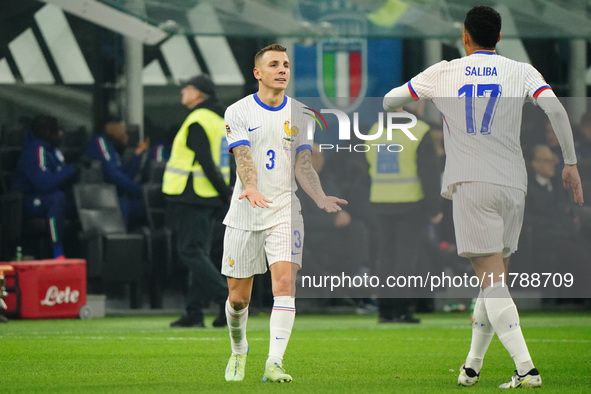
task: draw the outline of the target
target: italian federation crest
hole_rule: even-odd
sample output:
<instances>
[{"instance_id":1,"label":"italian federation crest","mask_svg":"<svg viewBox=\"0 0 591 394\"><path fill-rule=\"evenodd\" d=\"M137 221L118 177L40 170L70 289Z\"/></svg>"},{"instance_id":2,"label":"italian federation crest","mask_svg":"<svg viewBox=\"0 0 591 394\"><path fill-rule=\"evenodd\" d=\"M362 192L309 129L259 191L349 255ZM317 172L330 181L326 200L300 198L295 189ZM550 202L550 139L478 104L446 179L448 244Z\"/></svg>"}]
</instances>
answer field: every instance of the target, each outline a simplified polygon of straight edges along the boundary
<instances>
[{"instance_id":1,"label":"italian federation crest","mask_svg":"<svg viewBox=\"0 0 591 394\"><path fill-rule=\"evenodd\" d=\"M366 94L367 88L367 39L358 37L363 36L367 29L367 23L365 19L356 15L351 14L341 15L327 16L322 20L330 23L335 34L335 38L327 38L320 41L317 45L318 52L317 57L317 77L318 89L324 105L330 108L337 108L345 112L354 111L361 103Z\"/></svg>"}]
</instances>

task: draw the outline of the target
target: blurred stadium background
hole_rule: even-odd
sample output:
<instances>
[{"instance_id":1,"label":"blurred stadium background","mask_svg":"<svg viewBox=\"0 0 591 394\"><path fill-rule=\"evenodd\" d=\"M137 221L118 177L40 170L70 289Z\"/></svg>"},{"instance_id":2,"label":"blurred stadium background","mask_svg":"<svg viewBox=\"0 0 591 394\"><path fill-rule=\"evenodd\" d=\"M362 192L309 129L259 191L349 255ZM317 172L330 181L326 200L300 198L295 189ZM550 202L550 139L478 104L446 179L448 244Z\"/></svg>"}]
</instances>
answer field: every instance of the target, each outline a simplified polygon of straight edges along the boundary
<instances>
[{"instance_id":1,"label":"blurred stadium background","mask_svg":"<svg viewBox=\"0 0 591 394\"><path fill-rule=\"evenodd\" d=\"M356 98L381 97L392 87L401 84L428 66L443 59L451 60L464 54L460 39L464 13L475 4L486 3L495 7L503 17L503 38L498 48L501 55L532 64L539 69L559 97L579 97L568 102L567 108L575 129L586 110L591 74L589 43L591 36L591 0L502 0L494 1L450 0L253 0L246 1L151 0L22 0L0 2L0 153L2 157L2 194L7 192L16 156L7 154L19 148L19 137L27 130L30 120L39 113L51 114L59 119L66 134L64 142L68 160L76 161L98 122L109 114L119 114L136 131L135 140L176 129L187 113L180 103L180 81L201 73L209 73L218 87L221 99L227 105L257 89L252 75L253 55L263 46L276 42L287 46L292 64L292 80L287 94L296 97L351 97ZM14 243L3 244L2 254L5 260L13 257ZM348 52L358 55L355 68L343 58ZM426 117L437 122L438 113L427 112ZM327 66L329 59L338 65L333 68ZM10 229L2 228L5 240Z\"/></svg>"},{"instance_id":2,"label":"blurred stadium background","mask_svg":"<svg viewBox=\"0 0 591 394\"><path fill-rule=\"evenodd\" d=\"M318 70L318 49L327 42L339 40L364 46L366 63L362 72L368 83L359 90L367 97L382 97L391 86L404 82L427 66L442 59L452 59L462 55L460 32L466 10L480 2L468 0L371 0L209 1L109 0L72 2L64 0L23 0L0 3L1 32L0 37L0 124L9 128L38 112L53 113L70 129L83 126L90 132L96 119L110 113L121 113L130 124L162 128L174 126L183 118L184 110L178 103L178 82L201 72L209 73L220 89L224 102L230 103L255 89L252 73L253 52L265 45L277 41L289 47L293 68L290 96L315 97L324 93L318 86L323 70ZM528 0L518 1L500 0L486 3L496 6L503 18L503 39L498 47L500 53L513 59L530 62L538 68L559 96L586 97L591 81L591 71L587 53L591 35L590 2L583 0ZM579 109L571 115L577 121L584 109ZM339 89L336 95L349 96Z\"/></svg>"}]
</instances>

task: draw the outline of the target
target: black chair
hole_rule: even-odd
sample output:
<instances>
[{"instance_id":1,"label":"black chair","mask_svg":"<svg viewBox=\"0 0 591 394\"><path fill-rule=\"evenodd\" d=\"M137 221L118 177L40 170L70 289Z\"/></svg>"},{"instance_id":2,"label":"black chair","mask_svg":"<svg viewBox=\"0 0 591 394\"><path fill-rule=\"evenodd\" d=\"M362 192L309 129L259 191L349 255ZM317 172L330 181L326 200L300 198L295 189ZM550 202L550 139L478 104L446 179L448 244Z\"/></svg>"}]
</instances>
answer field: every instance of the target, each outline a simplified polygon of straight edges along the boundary
<instances>
[{"instance_id":1,"label":"black chair","mask_svg":"<svg viewBox=\"0 0 591 394\"><path fill-rule=\"evenodd\" d=\"M149 164L149 177L148 182L153 183L159 184L161 186L166 165L166 162L157 162L151 161Z\"/></svg>"},{"instance_id":2,"label":"black chair","mask_svg":"<svg viewBox=\"0 0 591 394\"><path fill-rule=\"evenodd\" d=\"M82 230L80 237L82 253L87 261L87 273L90 285L98 285L99 289L103 291L103 282L126 283L130 285L130 307L135 308L141 307L141 281L145 274L144 253L144 235L127 233L125 224L122 217L115 186L108 184L76 184L74 188L74 196Z\"/></svg>"},{"instance_id":3,"label":"black chair","mask_svg":"<svg viewBox=\"0 0 591 394\"><path fill-rule=\"evenodd\" d=\"M148 222L148 227L142 229L147 241L148 259L150 262L150 287L149 291L150 301L151 308L162 308L163 289L165 280L170 274L173 260L172 253L172 231L165 224L165 197L161 190L161 184L153 183L147 183L142 186L144 203Z\"/></svg>"},{"instance_id":4,"label":"black chair","mask_svg":"<svg viewBox=\"0 0 591 394\"><path fill-rule=\"evenodd\" d=\"M94 160L86 158L82 158L80 161L79 170L79 183L86 184L99 184L103 183L104 179L102 162L99 160Z\"/></svg>"},{"instance_id":5,"label":"black chair","mask_svg":"<svg viewBox=\"0 0 591 394\"><path fill-rule=\"evenodd\" d=\"M61 146L61 150L64 156L67 163L73 163L79 160L83 152L84 148L88 142L88 133L83 126L73 130L69 130L64 132Z\"/></svg>"},{"instance_id":6,"label":"black chair","mask_svg":"<svg viewBox=\"0 0 591 394\"><path fill-rule=\"evenodd\" d=\"M22 148L18 147L14 147L0 146L0 187L4 193L8 192L10 188L10 184L18 163L19 158L22 152Z\"/></svg>"},{"instance_id":7,"label":"black chair","mask_svg":"<svg viewBox=\"0 0 591 394\"><path fill-rule=\"evenodd\" d=\"M23 222L22 201L23 197L21 193L15 192L11 192L0 196L0 227L1 231L0 244L0 261L8 261L14 259L16 247L21 245L22 239L22 228Z\"/></svg>"},{"instance_id":8,"label":"black chair","mask_svg":"<svg viewBox=\"0 0 591 394\"><path fill-rule=\"evenodd\" d=\"M142 187L144 203L145 203L148 224L151 229L166 228L166 198L164 192L163 194L161 184L149 182L143 185Z\"/></svg>"},{"instance_id":9,"label":"black chair","mask_svg":"<svg viewBox=\"0 0 591 394\"><path fill-rule=\"evenodd\" d=\"M0 131L0 186L5 194L9 191L10 182L16 168L20 156L22 152L24 138L27 133L25 128L11 128L4 125Z\"/></svg>"},{"instance_id":10,"label":"black chair","mask_svg":"<svg viewBox=\"0 0 591 394\"><path fill-rule=\"evenodd\" d=\"M33 217L26 215L23 207L23 194L19 192L10 192L0 196L0 221L2 228L2 237L0 241L2 251L0 255L0 259L9 260L13 258L17 246L22 247L23 255L39 259L49 259L53 257L51 246L49 227L49 221L45 218L37 217Z\"/></svg>"}]
</instances>

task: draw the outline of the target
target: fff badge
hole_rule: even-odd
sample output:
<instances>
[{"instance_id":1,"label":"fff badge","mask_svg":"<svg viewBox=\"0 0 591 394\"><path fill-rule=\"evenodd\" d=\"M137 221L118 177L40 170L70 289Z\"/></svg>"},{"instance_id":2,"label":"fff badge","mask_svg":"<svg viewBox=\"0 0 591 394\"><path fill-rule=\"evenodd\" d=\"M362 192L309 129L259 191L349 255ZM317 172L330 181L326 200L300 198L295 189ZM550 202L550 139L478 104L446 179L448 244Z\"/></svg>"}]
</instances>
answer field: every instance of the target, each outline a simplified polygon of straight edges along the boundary
<instances>
[{"instance_id":1,"label":"fff badge","mask_svg":"<svg viewBox=\"0 0 591 394\"><path fill-rule=\"evenodd\" d=\"M364 37L367 30L367 21L363 18L353 14L339 14L323 17L322 21L329 22L335 37L326 38L317 43L317 77L318 89L324 105L329 108L338 108L345 112L351 112L357 109L366 95L368 82L367 67L367 39L358 37Z\"/></svg>"}]
</instances>

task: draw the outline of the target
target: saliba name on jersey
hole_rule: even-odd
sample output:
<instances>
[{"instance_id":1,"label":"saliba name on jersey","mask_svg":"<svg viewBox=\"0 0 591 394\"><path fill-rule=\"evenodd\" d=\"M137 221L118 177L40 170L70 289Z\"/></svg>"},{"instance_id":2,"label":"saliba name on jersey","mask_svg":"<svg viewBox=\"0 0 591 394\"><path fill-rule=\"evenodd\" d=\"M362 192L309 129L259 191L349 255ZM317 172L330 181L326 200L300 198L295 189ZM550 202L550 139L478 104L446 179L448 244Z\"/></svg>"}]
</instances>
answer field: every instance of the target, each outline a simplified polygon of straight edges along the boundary
<instances>
[{"instance_id":1,"label":"saliba name on jersey","mask_svg":"<svg viewBox=\"0 0 591 394\"><path fill-rule=\"evenodd\" d=\"M498 76L496 67L475 67L467 66L465 69L465 76Z\"/></svg>"}]
</instances>

